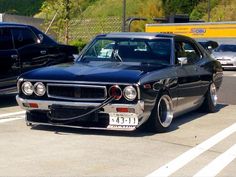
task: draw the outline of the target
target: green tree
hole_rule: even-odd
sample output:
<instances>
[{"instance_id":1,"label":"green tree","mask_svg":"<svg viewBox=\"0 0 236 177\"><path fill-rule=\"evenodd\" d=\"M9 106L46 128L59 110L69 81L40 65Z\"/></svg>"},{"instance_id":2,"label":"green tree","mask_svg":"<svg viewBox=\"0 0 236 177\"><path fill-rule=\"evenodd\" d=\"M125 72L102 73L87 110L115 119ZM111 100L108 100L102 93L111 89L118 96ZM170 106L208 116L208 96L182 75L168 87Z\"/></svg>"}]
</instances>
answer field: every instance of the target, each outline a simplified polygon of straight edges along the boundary
<instances>
[{"instance_id":1,"label":"green tree","mask_svg":"<svg viewBox=\"0 0 236 177\"><path fill-rule=\"evenodd\" d=\"M193 20L203 20L208 21L208 8L210 8L209 11L210 9L210 14L213 14L212 9L214 9L217 5L219 2L219 0L210 0L210 7L208 7L208 0L204 0L204 1L199 2L197 6L195 6L195 7L192 12L191 11L190 18Z\"/></svg>"},{"instance_id":2,"label":"green tree","mask_svg":"<svg viewBox=\"0 0 236 177\"><path fill-rule=\"evenodd\" d=\"M194 8L200 1L201 0L162 0L163 4L163 6L165 13L166 16L177 14L190 14Z\"/></svg>"},{"instance_id":3,"label":"green tree","mask_svg":"<svg viewBox=\"0 0 236 177\"><path fill-rule=\"evenodd\" d=\"M64 43L68 44L69 40L69 30L71 23L71 19L72 19L79 14L81 14L81 8L80 3L83 1L75 0L46 0L43 4L41 8L41 14L40 12L37 16L45 19L45 25L50 28L51 33L56 34L56 35L59 39L60 40L64 39Z\"/></svg>"},{"instance_id":4,"label":"green tree","mask_svg":"<svg viewBox=\"0 0 236 177\"><path fill-rule=\"evenodd\" d=\"M136 16L143 17L147 18L147 21L137 21L132 24L131 32L132 31L137 31L135 32L144 31L145 27L145 24L151 22L149 23L153 23L153 18L162 17L164 16L164 12L162 6L163 6L161 1L152 0L148 0L145 4L145 6L141 6L138 11Z\"/></svg>"},{"instance_id":5,"label":"green tree","mask_svg":"<svg viewBox=\"0 0 236 177\"><path fill-rule=\"evenodd\" d=\"M0 13L5 13L19 15L23 15L32 16L36 14L39 10L44 0L0 0Z\"/></svg>"},{"instance_id":6,"label":"green tree","mask_svg":"<svg viewBox=\"0 0 236 177\"><path fill-rule=\"evenodd\" d=\"M216 22L217 21L235 21L236 19L236 5L234 1L230 0L220 0L213 8L212 6L211 12L210 21ZM205 21L207 19L207 15L205 15L202 17Z\"/></svg>"}]
</instances>

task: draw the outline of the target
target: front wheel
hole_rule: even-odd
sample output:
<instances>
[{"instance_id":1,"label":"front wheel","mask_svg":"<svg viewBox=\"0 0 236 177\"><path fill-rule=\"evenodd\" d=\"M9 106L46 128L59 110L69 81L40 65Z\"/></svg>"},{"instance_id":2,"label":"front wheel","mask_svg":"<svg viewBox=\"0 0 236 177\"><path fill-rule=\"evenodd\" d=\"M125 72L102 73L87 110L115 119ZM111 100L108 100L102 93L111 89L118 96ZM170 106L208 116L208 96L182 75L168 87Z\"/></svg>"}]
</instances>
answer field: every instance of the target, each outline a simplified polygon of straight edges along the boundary
<instances>
[{"instance_id":1,"label":"front wheel","mask_svg":"<svg viewBox=\"0 0 236 177\"><path fill-rule=\"evenodd\" d=\"M216 107L218 98L217 94L217 90L215 84L213 83L212 82L206 94L205 99L203 103L202 108L205 112L207 112L211 113L216 112Z\"/></svg>"},{"instance_id":2,"label":"front wheel","mask_svg":"<svg viewBox=\"0 0 236 177\"><path fill-rule=\"evenodd\" d=\"M146 124L146 128L150 131L155 132L166 132L171 124L173 117L173 105L172 100L168 94L162 94L157 100L156 104L149 119Z\"/></svg>"}]
</instances>

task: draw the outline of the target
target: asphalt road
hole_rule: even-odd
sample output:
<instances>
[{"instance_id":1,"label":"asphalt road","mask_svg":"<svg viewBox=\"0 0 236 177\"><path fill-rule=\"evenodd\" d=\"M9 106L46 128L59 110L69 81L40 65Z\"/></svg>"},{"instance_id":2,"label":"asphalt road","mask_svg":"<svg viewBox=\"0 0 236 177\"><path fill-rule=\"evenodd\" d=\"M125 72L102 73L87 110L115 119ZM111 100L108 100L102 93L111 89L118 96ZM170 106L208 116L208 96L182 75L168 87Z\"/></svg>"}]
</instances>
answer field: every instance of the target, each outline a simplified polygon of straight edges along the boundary
<instances>
[{"instance_id":1,"label":"asphalt road","mask_svg":"<svg viewBox=\"0 0 236 177\"><path fill-rule=\"evenodd\" d=\"M139 131L129 132L95 131L42 126L38 126L30 128L25 125L23 112L16 114L11 112L21 111L14 101L14 95L9 97L5 96L0 99L0 176L99 176L103 177L106 176L141 176L145 177L158 176L193 176L197 177L208 176L220 176L231 177L235 176L236 170L236 104L235 95L236 81L235 72L225 72L223 84L219 92L219 99L218 112L213 114L205 114L194 112L180 117L174 120L171 130L165 133L159 134L152 134Z\"/></svg>"},{"instance_id":2,"label":"asphalt road","mask_svg":"<svg viewBox=\"0 0 236 177\"><path fill-rule=\"evenodd\" d=\"M221 103L236 105L236 71L224 71L224 75L222 85L218 93L218 102Z\"/></svg>"}]
</instances>

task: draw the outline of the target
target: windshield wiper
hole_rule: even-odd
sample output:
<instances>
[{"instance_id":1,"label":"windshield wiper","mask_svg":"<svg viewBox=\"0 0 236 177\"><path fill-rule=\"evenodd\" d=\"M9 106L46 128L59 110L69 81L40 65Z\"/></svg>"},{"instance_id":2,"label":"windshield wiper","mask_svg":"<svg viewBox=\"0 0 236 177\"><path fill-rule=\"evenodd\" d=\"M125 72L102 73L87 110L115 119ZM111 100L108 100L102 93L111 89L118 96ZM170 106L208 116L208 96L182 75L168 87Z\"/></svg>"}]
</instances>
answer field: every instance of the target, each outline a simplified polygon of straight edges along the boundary
<instances>
[{"instance_id":1,"label":"windshield wiper","mask_svg":"<svg viewBox=\"0 0 236 177\"><path fill-rule=\"evenodd\" d=\"M118 50L114 50L113 53L113 58L116 60L120 60L118 61L123 62L123 60L120 55L119 56Z\"/></svg>"}]
</instances>

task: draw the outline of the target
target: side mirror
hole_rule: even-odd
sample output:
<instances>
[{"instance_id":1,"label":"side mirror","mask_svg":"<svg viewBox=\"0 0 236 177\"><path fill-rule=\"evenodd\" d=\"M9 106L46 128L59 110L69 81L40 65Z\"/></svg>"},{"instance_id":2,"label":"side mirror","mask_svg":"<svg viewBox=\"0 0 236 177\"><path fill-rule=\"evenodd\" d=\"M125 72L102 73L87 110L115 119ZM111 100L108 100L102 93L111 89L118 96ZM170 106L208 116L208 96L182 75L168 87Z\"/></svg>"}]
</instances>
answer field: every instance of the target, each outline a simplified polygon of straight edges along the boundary
<instances>
[{"instance_id":1,"label":"side mirror","mask_svg":"<svg viewBox=\"0 0 236 177\"><path fill-rule=\"evenodd\" d=\"M42 42L44 38L43 34L38 34L39 42L40 44Z\"/></svg>"},{"instance_id":2,"label":"side mirror","mask_svg":"<svg viewBox=\"0 0 236 177\"><path fill-rule=\"evenodd\" d=\"M207 46L208 51L209 51L211 54L213 50L212 46Z\"/></svg>"},{"instance_id":3,"label":"side mirror","mask_svg":"<svg viewBox=\"0 0 236 177\"><path fill-rule=\"evenodd\" d=\"M178 62L181 66L187 64L187 57L178 57Z\"/></svg>"}]
</instances>

